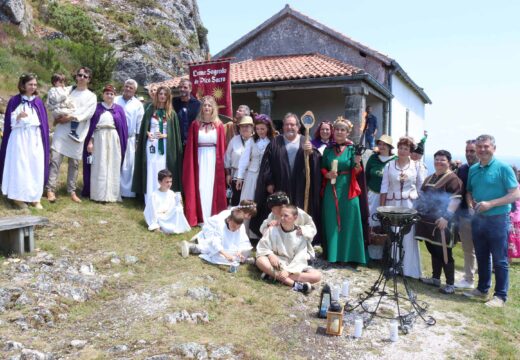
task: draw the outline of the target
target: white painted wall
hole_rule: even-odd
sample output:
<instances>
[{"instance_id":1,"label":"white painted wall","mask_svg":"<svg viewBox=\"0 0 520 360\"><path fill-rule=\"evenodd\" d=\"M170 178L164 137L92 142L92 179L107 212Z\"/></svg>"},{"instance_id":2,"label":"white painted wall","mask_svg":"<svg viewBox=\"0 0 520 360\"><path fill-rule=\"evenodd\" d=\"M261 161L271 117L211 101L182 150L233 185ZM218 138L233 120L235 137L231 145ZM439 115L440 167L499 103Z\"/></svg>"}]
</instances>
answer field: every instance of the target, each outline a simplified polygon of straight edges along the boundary
<instances>
[{"instance_id":1,"label":"white painted wall","mask_svg":"<svg viewBox=\"0 0 520 360\"><path fill-rule=\"evenodd\" d=\"M426 127L425 120L425 104L412 88L396 75L392 75L392 87L391 91L394 96L392 100L391 119L391 134L394 141L405 135L406 127L406 109L409 109L409 136L412 136L417 143L423 136L423 132Z\"/></svg>"}]
</instances>

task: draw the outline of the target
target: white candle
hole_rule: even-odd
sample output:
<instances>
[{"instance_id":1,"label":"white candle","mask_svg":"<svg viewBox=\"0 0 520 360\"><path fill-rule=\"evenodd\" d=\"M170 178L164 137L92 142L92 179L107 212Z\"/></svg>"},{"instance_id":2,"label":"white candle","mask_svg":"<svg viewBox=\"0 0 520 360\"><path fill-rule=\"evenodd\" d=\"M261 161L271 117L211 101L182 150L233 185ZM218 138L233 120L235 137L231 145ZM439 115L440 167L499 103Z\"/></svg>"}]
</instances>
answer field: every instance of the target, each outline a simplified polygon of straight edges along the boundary
<instances>
[{"instance_id":1,"label":"white candle","mask_svg":"<svg viewBox=\"0 0 520 360\"><path fill-rule=\"evenodd\" d=\"M346 297L350 296L349 295L349 282L348 280L344 280L342 285L341 296Z\"/></svg>"},{"instance_id":2,"label":"white candle","mask_svg":"<svg viewBox=\"0 0 520 360\"><path fill-rule=\"evenodd\" d=\"M390 323L389 327L390 337L390 341L395 342L398 340L398 323L396 320L392 320Z\"/></svg>"},{"instance_id":3,"label":"white candle","mask_svg":"<svg viewBox=\"0 0 520 360\"><path fill-rule=\"evenodd\" d=\"M336 318L332 321L331 328L331 329L334 333L338 333L339 331L339 320L340 319Z\"/></svg>"},{"instance_id":4,"label":"white candle","mask_svg":"<svg viewBox=\"0 0 520 360\"><path fill-rule=\"evenodd\" d=\"M331 299L334 301L338 301L339 299L340 291L340 287L336 285L333 285L331 289Z\"/></svg>"},{"instance_id":5,"label":"white candle","mask_svg":"<svg viewBox=\"0 0 520 360\"><path fill-rule=\"evenodd\" d=\"M357 318L355 321L354 336L356 338L360 338L362 334L363 326L363 321L361 318Z\"/></svg>"},{"instance_id":6,"label":"white candle","mask_svg":"<svg viewBox=\"0 0 520 360\"><path fill-rule=\"evenodd\" d=\"M333 171L337 172L338 168L338 161L339 160L335 159L333 161L332 159L331 166L331 171ZM331 180L331 184L335 184L336 183L336 179L334 178L332 179Z\"/></svg>"}]
</instances>

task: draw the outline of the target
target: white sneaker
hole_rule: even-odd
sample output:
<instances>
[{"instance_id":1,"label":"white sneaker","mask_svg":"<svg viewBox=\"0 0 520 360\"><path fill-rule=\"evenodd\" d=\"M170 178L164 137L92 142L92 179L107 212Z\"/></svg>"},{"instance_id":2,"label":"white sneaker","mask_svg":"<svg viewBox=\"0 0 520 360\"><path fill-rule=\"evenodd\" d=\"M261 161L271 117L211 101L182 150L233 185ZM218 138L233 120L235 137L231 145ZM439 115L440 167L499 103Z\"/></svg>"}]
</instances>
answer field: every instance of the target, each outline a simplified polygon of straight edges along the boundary
<instances>
[{"instance_id":1,"label":"white sneaker","mask_svg":"<svg viewBox=\"0 0 520 360\"><path fill-rule=\"evenodd\" d=\"M474 284L471 282L466 281L468 280L463 279L453 285L456 287L454 288L461 289L474 289Z\"/></svg>"},{"instance_id":2,"label":"white sneaker","mask_svg":"<svg viewBox=\"0 0 520 360\"><path fill-rule=\"evenodd\" d=\"M187 241L183 240L181 244L181 255L184 259L185 258L189 257L189 249L190 245Z\"/></svg>"},{"instance_id":3,"label":"white sneaker","mask_svg":"<svg viewBox=\"0 0 520 360\"><path fill-rule=\"evenodd\" d=\"M496 296L493 296L493 298L485 303L486 306L491 307L504 307L505 305L505 301L500 298Z\"/></svg>"},{"instance_id":4,"label":"white sneaker","mask_svg":"<svg viewBox=\"0 0 520 360\"><path fill-rule=\"evenodd\" d=\"M488 294L486 293L484 293L477 289L472 289L474 290L468 291L463 293L464 296L471 298L477 298L487 300Z\"/></svg>"}]
</instances>

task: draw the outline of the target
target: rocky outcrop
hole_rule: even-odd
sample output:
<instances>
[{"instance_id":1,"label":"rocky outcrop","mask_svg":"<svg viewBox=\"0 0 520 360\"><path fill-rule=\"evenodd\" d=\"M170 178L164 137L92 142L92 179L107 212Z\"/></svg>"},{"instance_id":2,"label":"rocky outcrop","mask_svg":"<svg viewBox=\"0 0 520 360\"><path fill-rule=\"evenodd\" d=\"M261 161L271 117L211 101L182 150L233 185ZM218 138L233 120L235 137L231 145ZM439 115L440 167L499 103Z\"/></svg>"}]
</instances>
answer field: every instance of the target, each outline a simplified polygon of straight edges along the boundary
<instances>
[{"instance_id":1,"label":"rocky outcrop","mask_svg":"<svg viewBox=\"0 0 520 360\"><path fill-rule=\"evenodd\" d=\"M118 60L114 74L114 79L122 82L128 78L132 78L142 85L165 80L185 73L189 62L204 60L209 52L209 48L207 40L207 31L202 24L196 0L131 1L123 0L112 0L108 6L106 1L92 0L85 0L84 6L101 31L116 50L116 56Z\"/></svg>"},{"instance_id":2,"label":"rocky outcrop","mask_svg":"<svg viewBox=\"0 0 520 360\"><path fill-rule=\"evenodd\" d=\"M32 30L33 26L32 8L27 4L25 0L0 0L0 22L9 22L19 26L21 32L25 35Z\"/></svg>"},{"instance_id":3,"label":"rocky outcrop","mask_svg":"<svg viewBox=\"0 0 520 360\"><path fill-rule=\"evenodd\" d=\"M94 22L97 28L114 48L117 62L113 76L114 80L121 82L133 77L141 86L153 82L158 82L186 73L188 63L204 60L209 52L207 37L207 31L202 24L196 0L81 0L60 1L61 5L67 2L75 6L81 6ZM26 0L0 0L0 21L10 22L19 26L24 35L33 30L31 2ZM61 33L51 28L42 28L38 27L36 34L45 41L63 37ZM48 16L48 7L54 0L38 1L38 13L40 17Z\"/></svg>"}]
</instances>

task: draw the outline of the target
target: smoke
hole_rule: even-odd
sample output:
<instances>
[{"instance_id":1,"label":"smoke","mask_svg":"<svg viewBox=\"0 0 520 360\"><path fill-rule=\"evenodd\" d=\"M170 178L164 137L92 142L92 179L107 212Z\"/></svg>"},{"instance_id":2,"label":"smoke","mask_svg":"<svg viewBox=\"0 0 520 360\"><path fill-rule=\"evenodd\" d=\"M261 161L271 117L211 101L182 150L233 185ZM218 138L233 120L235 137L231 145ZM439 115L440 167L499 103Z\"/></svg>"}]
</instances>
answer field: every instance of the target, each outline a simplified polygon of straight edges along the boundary
<instances>
[{"instance_id":1,"label":"smoke","mask_svg":"<svg viewBox=\"0 0 520 360\"><path fill-rule=\"evenodd\" d=\"M440 217L444 215L452 198L457 195L443 191L435 190L431 189L433 190L421 191L418 198L415 203L415 208L419 213L422 218L427 219L434 221Z\"/></svg>"}]
</instances>

